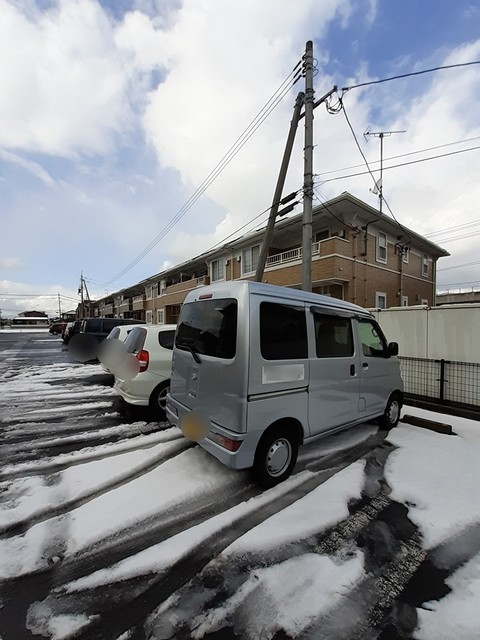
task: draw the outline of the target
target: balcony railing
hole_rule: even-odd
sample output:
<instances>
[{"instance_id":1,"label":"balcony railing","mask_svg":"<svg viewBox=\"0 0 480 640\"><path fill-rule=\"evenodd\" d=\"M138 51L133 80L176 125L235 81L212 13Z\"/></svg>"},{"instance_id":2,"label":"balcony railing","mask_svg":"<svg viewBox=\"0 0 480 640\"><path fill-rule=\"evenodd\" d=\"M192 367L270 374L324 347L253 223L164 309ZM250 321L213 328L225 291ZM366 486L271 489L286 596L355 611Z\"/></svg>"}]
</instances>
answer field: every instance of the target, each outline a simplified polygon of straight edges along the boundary
<instances>
[{"instance_id":1,"label":"balcony railing","mask_svg":"<svg viewBox=\"0 0 480 640\"><path fill-rule=\"evenodd\" d=\"M274 266L282 264L289 262L301 260L302 256L302 247L299 247L277 254L272 255L267 258L266 265L268 267ZM312 255L319 254L320 250L320 242L312 243Z\"/></svg>"},{"instance_id":2,"label":"balcony railing","mask_svg":"<svg viewBox=\"0 0 480 640\"><path fill-rule=\"evenodd\" d=\"M195 288L198 286L207 285L210 283L210 279L208 275L207 275L196 278L193 278L189 280L185 280L181 282L167 286L163 291L162 289L162 295L167 295L171 294L190 290Z\"/></svg>"},{"instance_id":3,"label":"balcony railing","mask_svg":"<svg viewBox=\"0 0 480 640\"><path fill-rule=\"evenodd\" d=\"M132 311L137 311L145 309L144 308L144 304L145 296L143 293L142 295L138 295L133 297Z\"/></svg>"},{"instance_id":4,"label":"balcony railing","mask_svg":"<svg viewBox=\"0 0 480 640\"><path fill-rule=\"evenodd\" d=\"M113 308L114 308L113 304L108 304L101 307L100 306L101 315L113 314Z\"/></svg>"},{"instance_id":5,"label":"balcony railing","mask_svg":"<svg viewBox=\"0 0 480 640\"><path fill-rule=\"evenodd\" d=\"M125 299L121 301L119 305L119 311L121 312L130 311L131 303L131 299Z\"/></svg>"}]
</instances>

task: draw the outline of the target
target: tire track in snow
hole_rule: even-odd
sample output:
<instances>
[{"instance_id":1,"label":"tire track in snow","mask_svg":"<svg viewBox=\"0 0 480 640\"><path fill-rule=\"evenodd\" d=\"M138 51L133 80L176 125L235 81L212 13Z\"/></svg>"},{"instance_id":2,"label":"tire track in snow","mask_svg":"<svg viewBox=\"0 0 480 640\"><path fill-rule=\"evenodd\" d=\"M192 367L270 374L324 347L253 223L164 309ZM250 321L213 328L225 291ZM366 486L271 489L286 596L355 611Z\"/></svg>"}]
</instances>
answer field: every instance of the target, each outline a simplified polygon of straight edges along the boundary
<instances>
[{"instance_id":1,"label":"tire track in snow","mask_svg":"<svg viewBox=\"0 0 480 640\"><path fill-rule=\"evenodd\" d=\"M182 434L174 434L170 437L144 442L144 436L153 433L158 432L160 436L164 430L158 429L153 429L149 432L138 432L130 435L123 433L119 435L120 439L112 444L119 444L129 440L133 441L138 437L139 443L132 442L131 446L114 448L110 451L103 451L96 453L87 453L58 462L52 461L41 462L31 467L26 467L20 464L21 469L4 472L0 472L0 482L31 476L38 476L47 475L61 471L90 462L102 460L109 458L136 451L149 449L160 444L165 444L179 440L183 440Z\"/></svg>"},{"instance_id":2,"label":"tire track in snow","mask_svg":"<svg viewBox=\"0 0 480 640\"><path fill-rule=\"evenodd\" d=\"M133 472L128 472L118 477L112 482L107 482L100 485L93 491L91 491L84 495L67 501L56 507L48 507L38 512L33 516L4 526L0 526L0 539L24 534L33 526L45 521L65 514L88 503L94 499L122 486L142 476L156 468L160 465L179 455L189 448L194 444L183 438L168 452L160 454L145 464L135 468Z\"/></svg>"},{"instance_id":3,"label":"tire track in snow","mask_svg":"<svg viewBox=\"0 0 480 640\"><path fill-rule=\"evenodd\" d=\"M139 594L130 599L113 602L109 601L104 603L97 619L74 637L86 640L113 640L135 625L140 624L165 600L198 574L228 546L258 524L304 497L334 475L349 465L351 460L335 468L315 474L283 495L274 498L269 502L254 509L248 514L236 518L229 524L207 537L203 543L190 551L184 558L174 564L159 577L154 577L146 589ZM356 452L355 459L358 460L370 452L370 447L355 447ZM97 590L91 593L97 598Z\"/></svg>"}]
</instances>

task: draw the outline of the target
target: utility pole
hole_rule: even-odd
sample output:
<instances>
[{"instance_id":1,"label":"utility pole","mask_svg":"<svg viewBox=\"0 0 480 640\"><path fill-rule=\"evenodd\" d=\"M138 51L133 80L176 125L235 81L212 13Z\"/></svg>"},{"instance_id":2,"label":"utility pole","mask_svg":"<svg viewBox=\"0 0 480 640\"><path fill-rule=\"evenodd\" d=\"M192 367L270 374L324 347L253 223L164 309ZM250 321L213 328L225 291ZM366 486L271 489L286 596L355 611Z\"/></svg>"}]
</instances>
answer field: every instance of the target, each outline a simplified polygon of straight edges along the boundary
<instances>
[{"instance_id":1,"label":"utility pole","mask_svg":"<svg viewBox=\"0 0 480 640\"><path fill-rule=\"evenodd\" d=\"M60 295L61 294L57 293L58 301L58 307L59 317L61 320L61 308Z\"/></svg>"},{"instance_id":2,"label":"utility pole","mask_svg":"<svg viewBox=\"0 0 480 640\"><path fill-rule=\"evenodd\" d=\"M296 132L300 118L301 109L304 103L304 93L300 92L297 97L292 118L279 174L268 221L257 265L255 277L255 281L260 282L262 281L265 266L274 230L275 220L278 214L279 205L284 204L294 198L296 194L291 194L283 199L281 198L295 137Z\"/></svg>"},{"instance_id":3,"label":"utility pole","mask_svg":"<svg viewBox=\"0 0 480 640\"><path fill-rule=\"evenodd\" d=\"M313 77L313 41L307 41L304 59L305 85L305 125L304 168L303 205L302 250L302 289L305 291L311 291L312 223L313 193L313 116L314 100Z\"/></svg>"},{"instance_id":4,"label":"utility pole","mask_svg":"<svg viewBox=\"0 0 480 640\"><path fill-rule=\"evenodd\" d=\"M384 137L388 137L393 134L402 133L406 132L406 130L389 131L371 132L367 130L364 134L365 140L368 140L368 136L380 137L380 177L376 184L376 192L374 189L373 193L376 193L378 190L379 200L379 210L382 214L383 204L383 143Z\"/></svg>"},{"instance_id":5,"label":"utility pole","mask_svg":"<svg viewBox=\"0 0 480 640\"><path fill-rule=\"evenodd\" d=\"M84 307L83 286L83 272L81 272L81 276L80 285L78 292L79 293L81 297L80 310L80 319L84 319Z\"/></svg>"}]
</instances>

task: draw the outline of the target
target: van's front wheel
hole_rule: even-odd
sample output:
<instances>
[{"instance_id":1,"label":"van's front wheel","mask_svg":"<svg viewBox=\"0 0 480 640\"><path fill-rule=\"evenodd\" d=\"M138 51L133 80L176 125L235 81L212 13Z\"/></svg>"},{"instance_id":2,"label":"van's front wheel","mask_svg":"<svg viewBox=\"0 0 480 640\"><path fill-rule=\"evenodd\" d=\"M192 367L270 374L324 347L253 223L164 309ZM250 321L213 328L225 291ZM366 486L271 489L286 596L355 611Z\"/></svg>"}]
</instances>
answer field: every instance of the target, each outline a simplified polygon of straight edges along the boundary
<instances>
[{"instance_id":1,"label":"van's front wheel","mask_svg":"<svg viewBox=\"0 0 480 640\"><path fill-rule=\"evenodd\" d=\"M401 412L402 404L400 396L396 393L393 393L390 397L387 403L384 414L379 420L379 424L382 429L390 429L396 427L399 421Z\"/></svg>"},{"instance_id":2,"label":"van's front wheel","mask_svg":"<svg viewBox=\"0 0 480 640\"><path fill-rule=\"evenodd\" d=\"M255 479L261 486L266 488L273 487L289 477L296 463L299 445L297 434L292 429L285 426L281 426L277 428L273 428L262 437L256 451L253 468L253 472Z\"/></svg>"}]
</instances>

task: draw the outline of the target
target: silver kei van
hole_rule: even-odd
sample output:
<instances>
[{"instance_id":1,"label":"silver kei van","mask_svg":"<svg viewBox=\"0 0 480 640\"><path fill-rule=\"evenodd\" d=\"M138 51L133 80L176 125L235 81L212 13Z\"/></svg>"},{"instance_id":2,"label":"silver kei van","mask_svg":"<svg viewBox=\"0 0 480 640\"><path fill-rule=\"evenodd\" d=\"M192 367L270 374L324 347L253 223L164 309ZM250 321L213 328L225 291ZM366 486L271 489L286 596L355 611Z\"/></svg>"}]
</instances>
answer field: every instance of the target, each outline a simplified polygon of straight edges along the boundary
<instances>
[{"instance_id":1,"label":"silver kei van","mask_svg":"<svg viewBox=\"0 0 480 640\"><path fill-rule=\"evenodd\" d=\"M237 469L252 468L256 479L262 486L270 487L286 479L295 467L299 445L357 424L376 419L386 428L395 426L399 420L403 397L403 386L400 374L397 343L387 343L381 329L370 313L359 306L329 297L251 281L230 281L195 289L188 294L182 307L175 336L170 393L167 399L167 417L171 423L180 427L185 436L193 440L227 466Z\"/></svg>"}]
</instances>

